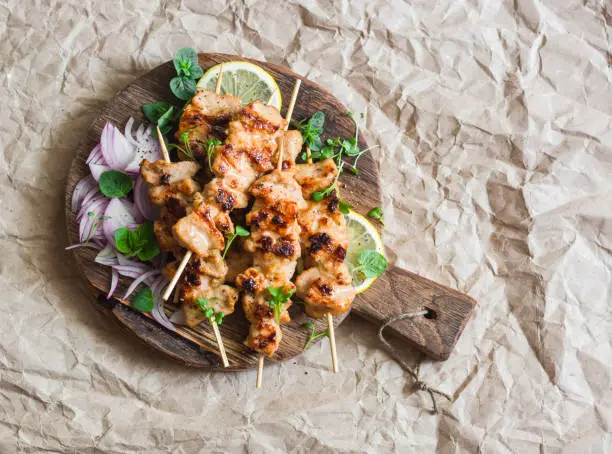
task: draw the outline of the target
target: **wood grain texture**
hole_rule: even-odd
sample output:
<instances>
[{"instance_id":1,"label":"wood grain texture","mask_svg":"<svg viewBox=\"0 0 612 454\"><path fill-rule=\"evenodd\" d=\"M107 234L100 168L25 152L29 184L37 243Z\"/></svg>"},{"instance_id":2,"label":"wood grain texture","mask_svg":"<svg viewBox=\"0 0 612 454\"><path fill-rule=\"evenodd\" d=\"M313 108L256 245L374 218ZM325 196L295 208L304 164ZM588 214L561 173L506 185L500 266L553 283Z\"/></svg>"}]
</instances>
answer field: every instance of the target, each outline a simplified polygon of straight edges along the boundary
<instances>
[{"instance_id":1,"label":"wood grain texture","mask_svg":"<svg viewBox=\"0 0 612 454\"><path fill-rule=\"evenodd\" d=\"M393 268L364 294L357 297L353 305L353 312L366 318L380 323L390 315L413 310L424 305L438 311L437 320L421 318L399 323L390 329L436 359L447 358L473 309L473 302L469 297L397 268ZM230 364L230 368L224 369L216 357L217 347L212 329L204 324L196 328L179 327L174 334L156 324L148 314L141 314L131 309L128 302L122 301L120 305L108 304L103 313L110 314L127 329L151 346L188 365L219 371L231 371L256 368L258 357L241 343L248 333L248 324L238 304L235 313L227 317L220 327ZM98 141L106 120L123 129L130 115L138 121L145 121L140 108L143 104L165 99L180 105L169 90L169 81L174 75L173 62L168 62L154 69L129 85L108 103L89 129L72 164L67 183L65 202L68 236L71 243L78 243L78 229L71 208L71 195L77 182L90 173L84 161ZM351 137L354 133L354 122L344 114L349 110L323 88L283 67L228 54L199 54L200 63L204 69L224 61L239 60L251 61L265 68L276 80L282 92L285 112L296 77L303 81L292 118L300 120L319 110L326 112L326 137ZM359 161L359 178L346 171L341 178L343 198L356 207L356 211L365 214L373 207L381 204L379 176L376 162L370 154L365 154ZM307 339L307 331L300 326L310 319L304 314L302 306L294 305L290 310L292 322L283 326L283 341L272 361L283 361L300 354ZM76 262L94 288L103 293L109 291L110 269L93 263L97 251L79 247L73 251ZM130 281L122 279L115 295L122 295ZM317 330L326 328L326 319L316 321ZM359 144L363 148L367 147L365 134L360 134ZM334 317L336 327L345 318ZM169 305L168 312L177 309Z\"/></svg>"},{"instance_id":2,"label":"wood grain texture","mask_svg":"<svg viewBox=\"0 0 612 454\"><path fill-rule=\"evenodd\" d=\"M385 329L395 335L408 340L410 344L434 359L444 360L449 357L456 343L472 314L476 303L473 299L466 295L403 269L393 266L388 269L386 273L377 279L372 286L353 303L352 311L360 316L377 323L381 323L391 316L420 311L425 309L431 311L427 315L399 321Z\"/></svg>"}]
</instances>

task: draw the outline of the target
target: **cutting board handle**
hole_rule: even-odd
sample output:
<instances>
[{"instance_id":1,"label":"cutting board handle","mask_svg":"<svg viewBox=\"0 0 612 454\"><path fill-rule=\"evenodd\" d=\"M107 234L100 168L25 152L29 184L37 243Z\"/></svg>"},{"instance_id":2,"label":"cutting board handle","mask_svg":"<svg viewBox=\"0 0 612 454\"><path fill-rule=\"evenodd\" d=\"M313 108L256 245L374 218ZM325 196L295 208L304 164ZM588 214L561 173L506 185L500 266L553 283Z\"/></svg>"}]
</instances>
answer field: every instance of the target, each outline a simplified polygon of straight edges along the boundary
<instances>
[{"instance_id":1,"label":"cutting board handle","mask_svg":"<svg viewBox=\"0 0 612 454\"><path fill-rule=\"evenodd\" d=\"M434 359L444 360L449 357L460 335L473 313L476 302L469 296L393 265L364 293L358 296L353 304L353 313L380 325L392 317L400 314L428 310L428 314L398 321L388 327L386 331L399 337Z\"/></svg>"}]
</instances>

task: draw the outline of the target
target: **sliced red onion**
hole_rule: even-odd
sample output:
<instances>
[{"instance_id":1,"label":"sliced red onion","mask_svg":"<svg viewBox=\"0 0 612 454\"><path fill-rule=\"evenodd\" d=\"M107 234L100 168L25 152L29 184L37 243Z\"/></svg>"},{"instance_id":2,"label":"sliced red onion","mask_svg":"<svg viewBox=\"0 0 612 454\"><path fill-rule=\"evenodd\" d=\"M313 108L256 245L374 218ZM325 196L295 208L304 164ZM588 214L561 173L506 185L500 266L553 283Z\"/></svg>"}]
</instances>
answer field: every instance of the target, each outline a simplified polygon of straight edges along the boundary
<instances>
[{"instance_id":1,"label":"sliced red onion","mask_svg":"<svg viewBox=\"0 0 612 454\"><path fill-rule=\"evenodd\" d=\"M135 121L133 117L130 117L128 120L124 129L124 135L127 140L134 146L138 145L137 139L136 141L132 133L132 127Z\"/></svg>"},{"instance_id":2,"label":"sliced red onion","mask_svg":"<svg viewBox=\"0 0 612 454\"><path fill-rule=\"evenodd\" d=\"M153 317L159 324L172 331L175 332L176 330L172 323L165 313L163 300L158 294L155 298L155 304L154 308L151 313Z\"/></svg>"},{"instance_id":3,"label":"sliced red onion","mask_svg":"<svg viewBox=\"0 0 612 454\"><path fill-rule=\"evenodd\" d=\"M105 198L101 192L100 192L99 188L96 183L96 186L92 187L84 196L79 210L77 214L77 221L80 221L80 218L87 212L85 208L91 204L95 199L101 198ZM94 182L95 184L95 179Z\"/></svg>"},{"instance_id":4,"label":"sliced red onion","mask_svg":"<svg viewBox=\"0 0 612 454\"><path fill-rule=\"evenodd\" d=\"M140 164L144 159L148 159L150 161L155 161L163 158L160 145L157 137L151 136L152 125L150 125L146 128L142 125L140 125L136 133L136 142L137 142L134 160L125 169L126 172L134 175L139 173L140 168Z\"/></svg>"},{"instance_id":5,"label":"sliced red onion","mask_svg":"<svg viewBox=\"0 0 612 454\"><path fill-rule=\"evenodd\" d=\"M92 175L96 182L99 182L101 174L103 173L111 170L112 169L108 166L100 164L96 164L90 163L89 165L90 171Z\"/></svg>"},{"instance_id":6,"label":"sliced red onion","mask_svg":"<svg viewBox=\"0 0 612 454\"><path fill-rule=\"evenodd\" d=\"M161 294L168 284L168 282L162 274L152 283L150 285L154 294Z\"/></svg>"},{"instance_id":7,"label":"sliced red onion","mask_svg":"<svg viewBox=\"0 0 612 454\"><path fill-rule=\"evenodd\" d=\"M107 122L102 132L100 144L103 156L108 166L112 169L120 171L126 171L127 167L136 157L135 149L121 133L118 129L109 122Z\"/></svg>"},{"instance_id":8,"label":"sliced red onion","mask_svg":"<svg viewBox=\"0 0 612 454\"><path fill-rule=\"evenodd\" d=\"M148 220L154 220L159 219L160 215L159 208L152 203L148 193L148 186L139 174L134 187L134 202L138 210L143 217Z\"/></svg>"},{"instance_id":9,"label":"sliced red onion","mask_svg":"<svg viewBox=\"0 0 612 454\"><path fill-rule=\"evenodd\" d=\"M111 277L111 282L109 291L106 297L107 300L111 298L115 291L116 290L119 279L119 274L113 267Z\"/></svg>"},{"instance_id":10,"label":"sliced red onion","mask_svg":"<svg viewBox=\"0 0 612 454\"><path fill-rule=\"evenodd\" d=\"M107 245L99 252L94 261L97 263L107 266L113 266L118 264L118 260L116 251L112 247Z\"/></svg>"},{"instance_id":11,"label":"sliced red onion","mask_svg":"<svg viewBox=\"0 0 612 454\"><path fill-rule=\"evenodd\" d=\"M145 128L143 124L140 124L138 128L136 133L136 137L138 142L142 142L143 138L143 134L145 130Z\"/></svg>"},{"instance_id":12,"label":"sliced red onion","mask_svg":"<svg viewBox=\"0 0 612 454\"><path fill-rule=\"evenodd\" d=\"M97 144L91 152L86 161L86 164L105 164L104 157L103 157L100 144Z\"/></svg>"},{"instance_id":13,"label":"sliced red onion","mask_svg":"<svg viewBox=\"0 0 612 454\"><path fill-rule=\"evenodd\" d=\"M114 233L118 228L137 225L143 222L144 219L134 205L128 200L124 198L113 198L108 205L104 214L107 218L103 222L103 228L104 234L109 244L116 246L114 239Z\"/></svg>"},{"instance_id":14,"label":"sliced red onion","mask_svg":"<svg viewBox=\"0 0 612 454\"><path fill-rule=\"evenodd\" d=\"M82 210L86 212L86 215L82 215L79 224L79 236L81 243L94 238L99 239L103 238L102 225L105 221L101 219L107 209L108 199L102 198L92 200L89 204L82 205ZM95 231L93 231L94 225L97 221L97 225ZM94 213L90 217L89 213Z\"/></svg>"},{"instance_id":15,"label":"sliced red onion","mask_svg":"<svg viewBox=\"0 0 612 454\"><path fill-rule=\"evenodd\" d=\"M92 176L87 176L79 181L75 187L72 195L72 199L71 208L73 212L78 211L85 197L92 189L97 188L97 185Z\"/></svg>"},{"instance_id":16,"label":"sliced red onion","mask_svg":"<svg viewBox=\"0 0 612 454\"><path fill-rule=\"evenodd\" d=\"M82 247L89 248L100 251L103 247L93 242L88 242L86 243L79 243L71 245L65 248L65 250L70 250Z\"/></svg>"},{"instance_id":17,"label":"sliced red onion","mask_svg":"<svg viewBox=\"0 0 612 454\"><path fill-rule=\"evenodd\" d=\"M144 281L149 277L160 273L160 271L158 270L153 269L153 270L147 272L143 274L137 278L131 283L123 297L123 299L127 299L138 286L140 283Z\"/></svg>"},{"instance_id":18,"label":"sliced red onion","mask_svg":"<svg viewBox=\"0 0 612 454\"><path fill-rule=\"evenodd\" d=\"M186 321L183 309L179 307L179 309L175 311L172 315L169 320L174 324L179 325L186 325Z\"/></svg>"},{"instance_id":19,"label":"sliced red onion","mask_svg":"<svg viewBox=\"0 0 612 454\"><path fill-rule=\"evenodd\" d=\"M141 268L144 273L152 268L143 262L131 260L121 253L117 253L118 264L124 266L128 266L139 267Z\"/></svg>"},{"instance_id":20,"label":"sliced red onion","mask_svg":"<svg viewBox=\"0 0 612 454\"><path fill-rule=\"evenodd\" d=\"M136 267L128 265L116 265L112 267L120 274L120 275L135 279L136 279L142 275L142 270L138 267Z\"/></svg>"},{"instance_id":21,"label":"sliced red onion","mask_svg":"<svg viewBox=\"0 0 612 454\"><path fill-rule=\"evenodd\" d=\"M138 273L137 277L153 269L153 268L139 261L134 261L130 260L120 253L117 253L118 265L122 267L120 270L130 270Z\"/></svg>"}]
</instances>

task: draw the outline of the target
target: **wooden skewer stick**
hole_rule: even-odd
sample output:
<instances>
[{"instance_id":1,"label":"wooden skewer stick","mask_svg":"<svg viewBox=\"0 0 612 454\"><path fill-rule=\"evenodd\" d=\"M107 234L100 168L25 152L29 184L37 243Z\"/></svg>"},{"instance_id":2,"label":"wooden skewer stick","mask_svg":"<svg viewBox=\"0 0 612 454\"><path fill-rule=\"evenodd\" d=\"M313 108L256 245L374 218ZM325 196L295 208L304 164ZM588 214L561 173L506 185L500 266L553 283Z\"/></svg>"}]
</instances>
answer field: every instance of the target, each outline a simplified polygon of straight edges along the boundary
<instances>
[{"instance_id":1,"label":"wooden skewer stick","mask_svg":"<svg viewBox=\"0 0 612 454\"><path fill-rule=\"evenodd\" d=\"M338 365L336 345L335 338L335 333L333 321L333 317L331 313L327 313L328 328L329 332L330 346L332 361L332 369L334 373L338 373ZM312 165L311 151L308 145L306 149L307 157L307 163Z\"/></svg>"},{"instance_id":2,"label":"wooden skewer stick","mask_svg":"<svg viewBox=\"0 0 612 454\"><path fill-rule=\"evenodd\" d=\"M297 79L292 94L289 106L286 114L286 118L287 124L284 129L285 131L288 129L289 125L293 112L298 93L301 85L301 79ZM282 170L283 155L284 149L284 137L281 141L278 159L277 166L277 170L280 171Z\"/></svg>"},{"instance_id":3,"label":"wooden skewer stick","mask_svg":"<svg viewBox=\"0 0 612 454\"><path fill-rule=\"evenodd\" d=\"M301 84L301 79L297 79L293 90L289 106L285 117L287 124L284 130L287 130L292 116L296 101L297 97ZM258 368L257 373L256 388L261 388L262 384L262 378L264 362L264 356L260 352L258 359ZM284 149L284 136L281 141L277 165L277 170L282 172L282 161Z\"/></svg>"},{"instance_id":4,"label":"wooden skewer stick","mask_svg":"<svg viewBox=\"0 0 612 454\"><path fill-rule=\"evenodd\" d=\"M327 317L329 333L330 345L332 360L332 369L334 373L338 373L338 364L336 347L335 336L334 326L333 321L333 317L331 313L326 313Z\"/></svg>"},{"instance_id":5,"label":"wooden skewer stick","mask_svg":"<svg viewBox=\"0 0 612 454\"><path fill-rule=\"evenodd\" d=\"M177 269L170 283L163 294L163 300L167 301L170 296L192 255L192 251L187 251ZM224 346L218 325L214 319L212 319L211 323L216 339L222 359L223 365L227 368L229 364ZM164 139L158 125L157 130L158 137L161 145L163 155L166 162L171 162L168 151L166 147ZM223 69L222 63L221 65L215 91L218 95L220 88ZM175 296L175 298L178 294L178 288Z\"/></svg>"},{"instance_id":6,"label":"wooden skewer stick","mask_svg":"<svg viewBox=\"0 0 612 454\"><path fill-rule=\"evenodd\" d=\"M216 339L222 359L223 364L224 368L229 367L229 363L224 346L220 331L217 323L213 317L211 323Z\"/></svg>"}]
</instances>

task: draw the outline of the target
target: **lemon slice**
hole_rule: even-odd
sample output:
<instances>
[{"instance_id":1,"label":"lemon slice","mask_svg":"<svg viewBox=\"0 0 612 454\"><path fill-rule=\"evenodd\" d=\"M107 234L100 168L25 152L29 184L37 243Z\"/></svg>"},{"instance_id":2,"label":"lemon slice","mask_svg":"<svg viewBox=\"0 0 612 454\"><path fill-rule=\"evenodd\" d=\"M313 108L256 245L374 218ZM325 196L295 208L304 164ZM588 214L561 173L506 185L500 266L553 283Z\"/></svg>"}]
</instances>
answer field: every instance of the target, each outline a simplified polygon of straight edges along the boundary
<instances>
[{"instance_id":1,"label":"lemon slice","mask_svg":"<svg viewBox=\"0 0 612 454\"><path fill-rule=\"evenodd\" d=\"M244 106L255 100L259 100L266 104L272 105L280 111L282 104L282 99L279 87L273 77L267 72L260 67L251 63L242 61L233 61L223 63L223 70L220 93L233 95L240 99ZM197 84L197 88L204 88L214 91L216 87L216 83L220 68L220 64L212 67L207 70L200 79Z\"/></svg>"},{"instance_id":2,"label":"lemon slice","mask_svg":"<svg viewBox=\"0 0 612 454\"><path fill-rule=\"evenodd\" d=\"M384 255L385 253L383 242L376 228L363 216L351 210L349 214L345 215L347 230L350 239L350 243L345 260L353 279L352 284L358 294L363 292L369 288L376 278L365 278L363 274L358 271L353 274L353 269L358 266L358 258L360 253L365 250L375 250Z\"/></svg>"}]
</instances>

